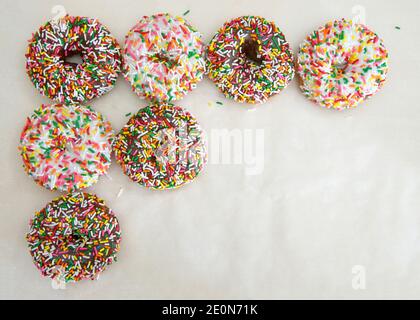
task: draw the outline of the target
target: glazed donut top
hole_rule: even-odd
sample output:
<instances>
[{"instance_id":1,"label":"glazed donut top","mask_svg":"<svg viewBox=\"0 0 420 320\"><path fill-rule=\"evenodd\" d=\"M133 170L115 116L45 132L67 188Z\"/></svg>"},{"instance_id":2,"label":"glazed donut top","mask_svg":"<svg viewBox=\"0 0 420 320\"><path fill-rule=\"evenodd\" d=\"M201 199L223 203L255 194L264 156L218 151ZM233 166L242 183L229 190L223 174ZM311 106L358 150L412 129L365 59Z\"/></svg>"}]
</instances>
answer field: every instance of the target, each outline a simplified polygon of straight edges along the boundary
<instances>
[{"instance_id":1,"label":"glazed donut top","mask_svg":"<svg viewBox=\"0 0 420 320\"><path fill-rule=\"evenodd\" d=\"M30 224L30 230L27 235L27 240L30 251L36 265L44 276L52 278L59 278L64 282L78 281L84 279L95 279L104 268L116 260L116 254L119 250L119 245L121 238L119 223L112 211L105 205L103 200L92 194L78 192L57 198L40 211L36 213Z\"/></svg>"},{"instance_id":2,"label":"glazed donut top","mask_svg":"<svg viewBox=\"0 0 420 320\"><path fill-rule=\"evenodd\" d=\"M301 44L298 56L297 68L301 81L301 87L305 95L317 103L328 108L341 109L354 107L361 102L378 91L384 83L388 70L388 53L381 39L364 25L354 23L343 19L328 23L308 36L305 41Z\"/></svg>"},{"instance_id":3,"label":"glazed donut top","mask_svg":"<svg viewBox=\"0 0 420 320\"><path fill-rule=\"evenodd\" d=\"M107 28L96 20L84 17L66 16L60 19L51 21L42 26L33 36L28 45L26 56L26 69L31 80L40 93L58 102L67 104L76 103L81 103L99 96L111 90L116 80L121 67L121 54L119 46L116 40L110 33ZM66 61L66 57L80 53L84 63L76 64Z\"/></svg>"},{"instance_id":4,"label":"glazed donut top","mask_svg":"<svg viewBox=\"0 0 420 320\"><path fill-rule=\"evenodd\" d=\"M191 91L202 78L205 72L205 62L203 57L204 45L201 39L201 34L181 17L174 17L168 14L160 14L149 16L144 16L129 32L126 37L123 53L124 59L124 76L130 83L135 93L141 97L156 101L166 102L178 100Z\"/></svg>"},{"instance_id":5,"label":"glazed donut top","mask_svg":"<svg viewBox=\"0 0 420 320\"><path fill-rule=\"evenodd\" d=\"M263 103L272 95L281 91L292 79L294 75L293 58L292 52L283 34L275 24L261 17L255 16L244 16L229 21L215 34L208 47L207 52L209 77L214 80L219 88L226 96L239 102L256 103Z\"/></svg>"},{"instance_id":6,"label":"glazed donut top","mask_svg":"<svg viewBox=\"0 0 420 320\"><path fill-rule=\"evenodd\" d=\"M87 107L74 105L66 106L59 104L57 105L41 105L27 121L21 135L19 148L26 172L39 184L51 190L70 191L87 187L97 182L99 176L105 173L111 164L112 141L114 136L112 128L109 122L103 120L102 115Z\"/></svg>"}]
</instances>

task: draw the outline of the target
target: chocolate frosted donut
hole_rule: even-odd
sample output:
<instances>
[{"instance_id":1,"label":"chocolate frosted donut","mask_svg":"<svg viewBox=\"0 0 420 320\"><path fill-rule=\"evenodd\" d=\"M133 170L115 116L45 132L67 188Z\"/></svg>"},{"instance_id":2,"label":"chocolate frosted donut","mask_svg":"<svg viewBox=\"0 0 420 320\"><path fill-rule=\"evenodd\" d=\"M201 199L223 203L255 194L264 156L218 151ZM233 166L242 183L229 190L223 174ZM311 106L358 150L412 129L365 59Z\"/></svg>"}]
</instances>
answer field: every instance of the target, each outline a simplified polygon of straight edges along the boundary
<instances>
[{"instance_id":1,"label":"chocolate frosted donut","mask_svg":"<svg viewBox=\"0 0 420 320\"><path fill-rule=\"evenodd\" d=\"M97 196L86 193L79 192L59 197L52 201L43 209L35 214L30 223L30 230L26 236L28 245L35 264L44 277L57 278L64 282L72 282L84 279L95 279L110 264L116 261L116 255L119 250L119 245L121 238L119 223L112 211Z\"/></svg>"},{"instance_id":2,"label":"chocolate frosted donut","mask_svg":"<svg viewBox=\"0 0 420 320\"><path fill-rule=\"evenodd\" d=\"M293 58L291 50L283 34L275 24L261 17L253 16L244 16L232 20L224 24L222 28L218 31L209 44L207 51L209 77L213 80L226 97L231 98L239 102L254 103L263 103L271 96L279 92L287 86L294 76Z\"/></svg>"},{"instance_id":3,"label":"chocolate frosted donut","mask_svg":"<svg viewBox=\"0 0 420 320\"><path fill-rule=\"evenodd\" d=\"M121 55L120 48L116 40L104 26L95 19L70 16L66 16L56 21L51 21L40 27L29 42L26 55L26 67L27 73L35 87L44 95L58 102L67 104L72 103L81 103L102 95L113 88L121 68ZM75 54L80 54L83 62L79 64L68 62L66 59Z\"/></svg>"},{"instance_id":4,"label":"chocolate frosted donut","mask_svg":"<svg viewBox=\"0 0 420 320\"><path fill-rule=\"evenodd\" d=\"M206 144L203 130L192 115L179 106L165 105L152 105L141 110L129 120L116 137L114 145L114 150L116 159L123 169L124 173L134 181L143 186L155 189L170 189L179 187L191 181L199 174L207 160Z\"/></svg>"}]
</instances>

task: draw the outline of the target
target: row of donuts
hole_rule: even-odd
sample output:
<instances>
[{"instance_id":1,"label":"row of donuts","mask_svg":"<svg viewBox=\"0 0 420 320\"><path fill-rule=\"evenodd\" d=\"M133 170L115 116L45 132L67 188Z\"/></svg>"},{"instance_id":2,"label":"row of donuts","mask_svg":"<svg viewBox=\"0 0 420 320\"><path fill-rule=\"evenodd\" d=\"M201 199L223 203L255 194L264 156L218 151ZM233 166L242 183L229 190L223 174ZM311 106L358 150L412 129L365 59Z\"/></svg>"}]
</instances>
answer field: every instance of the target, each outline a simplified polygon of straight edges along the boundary
<instances>
[{"instance_id":1,"label":"row of donuts","mask_svg":"<svg viewBox=\"0 0 420 320\"><path fill-rule=\"evenodd\" d=\"M61 283L97 278L101 271L114 261L120 246L121 232L117 217L97 196L78 191L93 184L110 168L112 152L127 175L135 182L154 189L176 188L194 179L207 161L204 135L196 120L188 111L168 103L180 99L193 89L206 72L226 96L240 102L261 103L282 90L293 78L296 69L300 75L303 92L319 104L337 109L352 107L378 90L384 81L387 70L387 54L380 39L365 27L344 20L331 22L308 37L302 45L295 68L293 56L285 37L273 22L254 16L240 17L225 24L205 49L200 34L182 18L161 14L144 18L128 33L122 54L116 41L105 27L94 19L68 16L49 22L33 35L28 47L26 69L38 91L58 102L52 105L42 105L27 121L21 136L20 149L25 169L36 182L48 189L70 192L50 202L31 219L27 240L35 264L43 275ZM152 101L152 105L138 111L115 137L109 122L93 109L79 105L112 90L121 69L137 95ZM69 62L68 57L80 53L84 62L80 64Z\"/></svg>"},{"instance_id":2,"label":"row of donuts","mask_svg":"<svg viewBox=\"0 0 420 320\"><path fill-rule=\"evenodd\" d=\"M201 35L196 28L182 18L165 13L144 17L127 33L122 53L116 40L105 26L95 19L68 16L48 22L35 33L30 41L26 55L26 68L31 81L40 92L59 103L83 103L110 91L113 87L120 70L137 95L156 103L172 102L180 99L193 89L206 73L226 96L239 102L254 103L263 103L271 96L283 90L293 78L296 70L299 75L301 89L308 98L322 106L339 110L354 107L378 91L384 83L388 69L388 54L381 39L364 25L342 19L328 23L309 35L300 46L296 61L285 37L275 23L258 16L243 16L225 23L205 47ZM73 54L82 55L83 63L77 64L66 61Z\"/></svg>"},{"instance_id":3,"label":"row of donuts","mask_svg":"<svg viewBox=\"0 0 420 320\"><path fill-rule=\"evenodd\" d=\"M204 133L197 121L190 113L181 107L167 104L149 106L138 111L116 136L110 123L98 112L89 107L74 105L53 104L40 106L27 120L21 134L19 148L25 172L38 184L50 190L69 192L90 187L97 182L100 176L106 174L111 164L112 153L127 176L133 181L148 188L161 190L177 188L193 180L201 170L207 161L206 141Z\"/></svg>"}]
</instances>

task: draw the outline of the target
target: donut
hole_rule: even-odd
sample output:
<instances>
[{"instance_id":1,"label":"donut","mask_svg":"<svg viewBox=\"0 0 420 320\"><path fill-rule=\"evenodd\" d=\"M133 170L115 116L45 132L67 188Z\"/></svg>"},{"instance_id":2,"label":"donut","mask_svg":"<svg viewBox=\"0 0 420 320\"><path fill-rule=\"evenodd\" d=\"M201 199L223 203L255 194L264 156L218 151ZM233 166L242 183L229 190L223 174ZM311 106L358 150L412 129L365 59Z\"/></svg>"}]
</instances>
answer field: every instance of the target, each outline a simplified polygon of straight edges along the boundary
<instances>
[{"instance_id":1,"label":"donut","mask_svg":"<svg viewBox=\"0 0 420 320\"><path fill-rule=\"evenodd\" d=\"M207 49L207 66L209 76L225 96L238 102L256 104L265 102L268 98L284 89L293 78L294 74L293 55L289 45L280 29L274 23L257 16L242 16L225 23L212 38Z\"/></svg>"},{"instance_id":2,"label":"donut","mask_svg":"<svg viewBox=\"0 0 420 320\"><path fill-rule=\"evenodd\" d=\"M144 16L126 35L123 51L123 75L130 84L134 92L140 97L156 102L169 102L178 100L195 88L198 82L202 79L205 72L204 45L199 32L181 17L175 17L168 14L159 14L150 16Z\"/></svg>"},{"instance_id":3,"label":"donut","mask_svg":"<svg viewBox=\"0 0 420 320\"><path fill-rule=\"evenodd\" d=\"M81 103L102 95L113 88L122 64L121 50L116 40L110 33L107 28L96 20L91 18L66 15L62 18L48 22L35 32L29 42L26 55L26 71L31 81L39 92L57 102L66 104ZM65 60L74 55L80 55L84 63L78 64Z\"/></svg>"},{"instance_id":4,"label":"donut","mask_svg":"<svg viewBox=\"0 0 420 320\"><path fill-rule=\"evenodd\" d=\"M105 174L111 163L112 143L114 136L113 130L110 123L102 118L102 115L88 107L77 105L68 105L57 104L55 105L41 105L27 120L21 134L19 147L25 171L40 185L48 189L68 192L88 187L97 182L99 176Z\"/></svg>"},{"instance_id":5,"label":"donut","mask_svg":"<svg viewBox=\"0 0 420 320\"><path fill-rule=\"evenodd\" d=\"M343 19L329 22L309 35L300 46L297 61L297 70L300 80L300 87L304 94L312 101L324 107L340 110L355 107L360 103L377 92L382 86L386 78L388 70L388 53L381 39L366 26Z\"/></svg>"},{"instance_id":6,"label":"donut","mask_svg":"<svg viewBox=\"0 0 420 320\"><path fill-rule=\"evenodd\" d=\"M49 203L30 220L30 229L26 236L29 249L35 264L40 271L42 275L53 279L58 278L64 282L74 282L84 279L96 279L101 272L110 264L116 261L116 256L120 246L121 234L118 221L112 210L105 205L103 200L92 194L80 192L76 192L58 197Z\"/></svg>"},{"instance_id":7,"label":"donut","mask_svg":"<svg viewBox=\"0 0 420 320\"><path fill-rule=\"evenodd\" d=\"M204 133L197 121L191 114L180 106L164 105L152 105L142 109L135 115L130 118L128 122L115 137L114 152L116 160L121 166L124 172L129 178L143 186L155 189L169 189L179 187L193 180L201 170L207 160L206 143Z\"/></svg>"}]
</instances>

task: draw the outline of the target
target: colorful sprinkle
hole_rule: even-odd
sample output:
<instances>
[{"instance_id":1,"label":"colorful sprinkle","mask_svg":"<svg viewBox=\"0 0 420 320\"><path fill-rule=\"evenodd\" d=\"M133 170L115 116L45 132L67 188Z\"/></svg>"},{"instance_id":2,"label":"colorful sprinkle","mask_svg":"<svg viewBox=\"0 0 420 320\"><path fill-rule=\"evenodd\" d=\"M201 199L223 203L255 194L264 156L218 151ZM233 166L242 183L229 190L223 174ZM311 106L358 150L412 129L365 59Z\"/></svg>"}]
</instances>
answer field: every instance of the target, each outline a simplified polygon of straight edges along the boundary
<instances>
[{"instance_id":1,"label":"colorful sprinkle","mask_svg":"<svg viewBox=\"0 0 420 320\"><path fill-rule=\"evenodd\" d=\"M213 38L208 47L207 52L209 76L226 96L239 102L254 103L263 103L271 96L283 90L293 78L294 72L292 52L283 34L275 24L257 16L243 16L225 23Z\"/></svg>"},{"instance_id":2,"label":"colorful sprinkle","mask_svg":"<svg viewBox=\"0 0 420 320\"><path fill-rule=\"evenodd\" d=\"M56 198L34 216L30 223L30 229L26 237L31 254L37 267L41 271L42 275L54 279L59 278L66 282L73 282L85 279L96 279L101 272L110 264L116 261L116 255L119 250L121 237L119 223L113 212L105 205L103 200L92 194L78 192Z\"/></svg>"},{"instance_id":3,"label":"colorful sprinkle","mask_svg":"<svg viewBox=\"0 0 420 320\"><path fill-rule=\"evenodd\" d=\"M76 105L65 106L57 103L57 105L42 105L39 109L35 110L33 115L28 118L21 134L19 148L23 161L25 171L40 185L52 190L71 191L88 187L97 182L98 178L107 171L111 163L112 142L114 135L111 124L103 119L101 115L90 108Z\"/></svg>"},{"instance_id":4,"label":"colorful sprinkle","mask_svg":"<svg viewBox=\"0 0 420 320\"><path fill-rule=\"evenodd\" d=\"M169 105L152 105L141 110L129 120L117 136L114 145L114 149L116 160L121 166L126 175L136 182L143 186L155 189L169 189L178 187L192 181L199 173L207 160L206 144L204 134L196 120L191 114L180 107Z\"/></svg>"},{"instance_id":5,"label":"colorful sprinkle","mask_svg":"<svg viewBox=\"0 0 420 320\"><path fill-rule=\"evenodd\" d=\"M297 71L300 77L302 91L309 99L324 107L340 110L355 107L360 103L377 92L383 86L388 70L388 53L381 39L364 25L354 23L342 19L329 23L310 34L300 46L297 64Z\"/></svg>"},{"instance_id":6,"label":"colorful sprinkle","mask_svg":"<svg viewBox=\"0 0 420 320\"><path fill-rule=\"evenodd\" d=\"M31 80L40 93L60 103L70 104L75 103L81 103L102 95L113 88L121 68L121 54L119 46L116 40L104 26L95 19L83 17L75 17L67 15L60 19L48 22L37 31L29 42L26 55L26 70ZM65 58L79 53L83 59L83 63L78 64L67 62Z\"/></svg>"},{"instance_id":7,"label":"colorful sprinkle","mask_svg":"<svg viewBox=\"0 0 420 320\"><path fill-rule=\"evenodd\" d=\"M198 32L181 17L173 17L168 14L157 14L149 17L145 16L130 30L125 39L124 56L124 76L131 85L133 90L138 96L155 101L168 102L178 100L195 88L197 83L202 79L205 72L205 62L203 57L204 45Z\"/></svg>"}]
</instances>

